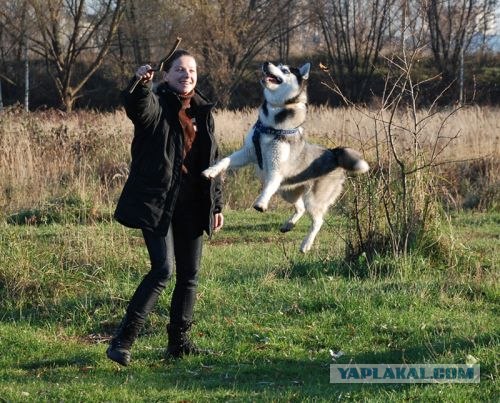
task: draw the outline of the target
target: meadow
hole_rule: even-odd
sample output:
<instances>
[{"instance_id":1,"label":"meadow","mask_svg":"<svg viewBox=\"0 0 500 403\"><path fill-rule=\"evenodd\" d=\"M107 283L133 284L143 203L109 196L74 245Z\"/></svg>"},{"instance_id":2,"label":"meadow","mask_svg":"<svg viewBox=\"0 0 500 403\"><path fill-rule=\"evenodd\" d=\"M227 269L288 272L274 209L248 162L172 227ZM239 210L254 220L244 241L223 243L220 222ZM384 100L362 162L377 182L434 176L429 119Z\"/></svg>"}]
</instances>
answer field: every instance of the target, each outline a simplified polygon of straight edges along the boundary
<instances>
[{"instance_id":1,"label":"meadow","mask_svg":"<svg viewBox=\"0 0 500 403\"><path fill-rule=\"evenodd\" d=\"M276 198L269 213L261 214L250 208L259 188L250 168L226 176L226 226L205 244L193 335L198 344L215 354L170 361L164 359L171 283L135 344L131 366L123 369L105 358L104 350L139 280L148 271L148 258L139 232L119 226L110 215L127 174L132 127L122 110L111 113L76 112L68 115L53 111L26 114L15 109L0 114L0 401L369 401L493 401L498 394L499 306L498 268L500 264L499 160L500 109L471 107L455 111L451 118L445 110L424 121L423 136L453 139L435 160L433 183L440 209L436 235L440 255L432 249L414 250L399 256L379 255L374 258L345 259L352 220L352 199L359 183L350 180L338 206L331 211L312 251L304 256L297 250L309 224L305 218L291 233L281 234L278 227L291 212ZM330 384L329 364L335 363L476 363L482 367L480 384ZM311 139L332 147L345 144L361 150L376 171L375 134L380 128L368 110L312 108L306 129ZM238 146L257 115L254 110L216 112L217 134L225 154ZM334 361L329 350L342 355ZM400 117L403 122L407 115L403 110Z\"/></svg>"}]
</instances>

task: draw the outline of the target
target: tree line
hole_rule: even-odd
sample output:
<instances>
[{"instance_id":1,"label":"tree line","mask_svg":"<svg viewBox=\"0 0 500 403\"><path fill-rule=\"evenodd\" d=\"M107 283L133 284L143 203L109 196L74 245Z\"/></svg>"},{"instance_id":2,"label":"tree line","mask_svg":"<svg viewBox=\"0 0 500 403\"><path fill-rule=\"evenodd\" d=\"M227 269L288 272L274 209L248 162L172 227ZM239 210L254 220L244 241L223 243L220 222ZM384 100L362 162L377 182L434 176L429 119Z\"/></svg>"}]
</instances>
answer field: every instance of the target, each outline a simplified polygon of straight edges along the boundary
<instances>
[{"instance_id":1,"label":"tree line","mask_svg":"<svg viewBox=\"0 0 500 403\"><path fill-rule=\"evenodd\" d=\"M497 0L321 0L313 2L298 0L190 0L176 3L164 0L5 0L0 12L0 106L25 102L32 109L42 106L57 107L67 111L83 107L111 109L119 105L118 91L126 85L138 65L159 61L178 36L182 37L182 46L197 56L200 72L200 88L221 107L241 107L258 103L260 92L255 90L259 65L265 60L296 64L309 60L313 62L312 102L336 104L342 101L324 83L333 82L342 95L354 102L370 102L384 91L387 70L404 59L405 51L419 56L414 72L420 85L419 90L436 94L447 93L439 99L448 103L474 101L497 104L500 93L500 75L498 49L492 49L489 40L493 32Z\"/></svg>"}]
</instances>

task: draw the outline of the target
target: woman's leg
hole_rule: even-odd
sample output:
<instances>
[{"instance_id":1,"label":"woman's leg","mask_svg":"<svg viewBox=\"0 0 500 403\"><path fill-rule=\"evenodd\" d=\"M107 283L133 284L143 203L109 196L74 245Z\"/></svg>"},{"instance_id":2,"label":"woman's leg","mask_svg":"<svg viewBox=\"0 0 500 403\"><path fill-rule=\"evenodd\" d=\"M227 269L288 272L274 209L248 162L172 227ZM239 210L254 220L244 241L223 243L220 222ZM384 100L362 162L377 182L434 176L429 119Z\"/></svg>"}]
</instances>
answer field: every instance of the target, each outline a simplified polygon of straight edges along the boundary
<instances>
[{"instance_id":1,"label":"woman's leg","mask_svg":"<svg viewBox=\"0 0 500 403\"><path fill-rule=\"evenodd\" d=\"M180 325L191 324L193 316L193 310L195 302L202 251L203 237L201 230L197 231L186 231L190 229L180 223L176 223L173 225L176 274L176 281L172 296L170 315L170 323Z\"/></svg>"},{"instance_id":2,"label":"woman's leg","mask_svg":"<svg viewBox=\"0 0 500 403\"><path fill-rule=\"evenodd\" d=\"M134 318L138 322L143 325L148 315L155 305L161 293L164 289L173 272L174 263L173 260L173 238L172 229L170 226L167 236L160 236L148 231L143 230L143 235L150 259L151 264L151 268L139 285L129 303L127 310L127 314Z\"/></svg>"},{"instance_id":3,"label":"woman's leg","mask_svg":"<svg viewBox=\"0 0 500 403\"><path fill-rule=\"evenodd\" d=\"M151 264L151 269L141 282L129 303L126 314L122 320L120 326L112 340L107 351L108 358L122 365L128 365L130 358L130 349L151 310L152 310L172 273L173 269L173 248L172 229L170 228L167 236L159 236L147 231L143 231L143 236L149 253Z\"/></svg>"},{"instance_id":4,"label":"woman's leg","mask_svg":"<svg viewBox=\"0 0 500 403\"><path fill-rule=\"evenodd\" d=\"M176 282L172 296L169 325L167 326L168 338L167 354L171 357L179 357L186 354L198 354L202 352L189 340L188 333L191 326L196 295L202 250L203 236L203 230L200 224L202 221L196 218L196 209L188 211L176 211L172 222L176 267Z\"/></svg>"}]
</instances>

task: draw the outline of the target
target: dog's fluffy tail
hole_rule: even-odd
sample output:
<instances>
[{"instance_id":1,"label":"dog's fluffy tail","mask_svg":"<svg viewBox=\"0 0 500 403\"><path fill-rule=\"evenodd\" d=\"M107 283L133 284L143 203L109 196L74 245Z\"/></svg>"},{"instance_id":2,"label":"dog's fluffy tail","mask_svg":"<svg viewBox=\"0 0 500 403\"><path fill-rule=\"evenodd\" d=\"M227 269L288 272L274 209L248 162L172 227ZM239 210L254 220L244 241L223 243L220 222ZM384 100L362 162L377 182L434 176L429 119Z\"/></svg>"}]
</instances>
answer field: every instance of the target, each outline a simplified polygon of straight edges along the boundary
<instances>
[{"instance_id":1,"label":"dog's fluffy tail","mask_svg":"<svg viewBox=\"0 0 500 403\"><path fill-rule=\"evenodd\" d=\"M367 162L363 160L360 154L356 151L352 149L348 148L342 148L338 147L330 150L336 158L339 166L349 171L356 173L364 173L369 170L369 166Z\"/></svg>"},{"instance_id":2,"label":"dog's fluffy tail","mask_svg":"<svg viewBox=\"0 0 500 403\"><path fill-rule=\"evenodd\" d=\"M288 185L293 185L317 178L327 174L338 168L342 168L348 171L358 174L367 172L370 169L368 163L364 160L358 152L350 148L337 147L337 148L325 150L323 154L312 162L308 168L296 175L285 179L283 184Z\"/></svg>"}]
</instances>

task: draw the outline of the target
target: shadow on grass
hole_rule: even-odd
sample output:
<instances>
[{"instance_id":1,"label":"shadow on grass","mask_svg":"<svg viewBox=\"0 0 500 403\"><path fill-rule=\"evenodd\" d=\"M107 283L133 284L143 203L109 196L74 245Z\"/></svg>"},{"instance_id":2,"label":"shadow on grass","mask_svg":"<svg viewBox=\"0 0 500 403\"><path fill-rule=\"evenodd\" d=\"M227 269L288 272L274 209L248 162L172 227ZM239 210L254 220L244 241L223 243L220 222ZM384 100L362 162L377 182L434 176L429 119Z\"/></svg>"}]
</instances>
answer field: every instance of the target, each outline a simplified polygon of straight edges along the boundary
<instances>
[{"instance_id":1,"label":"shadow on grass","mask_svg":"<svg viewBox=\"0 0 500 403\"><path fill-rule=\"evenodd\" d=\"M95 358L88 355L83 354L81 355L65 358L46 359L37 361L32 361L20 364L18 368L30 371L34 371L46 369L53 369L53 368L73 366L82 367L95 365Z\"/></svg>"},{"instance_id":2,"label":"shadow on grass","mask_svg":"<svg viewBox=\"0 0 500 403\"><path fill-rule=\"evenodd\" d=\"M301 260L293 262L292 263L273 270L277 277L295 279L305 278L303 279L312 278L318 279L322 277L335 276L349 277L349 271L342 258L339 258L326 261L316 260L313 261L309 260Z\"/></svg>"},{"instance_id":3,"label":"shadow on grass","mask_svg":"<svg viewBox=\"0 0 500 403\"><path fill-rule=\"evenodd\" d=\"M303 392L302 397L313 397L324 398L332 393L338 395L342 392L361 392L381 390L398 392L411 388L412 384L330 384L330 363L328 359L315 361L272 358L266 358L264 354L258 358L248 362L237 362L224 355L220 357L191 359L168 364L169 379L175 379L177 387L187 390L205 390L226 388L244 392L251 392L267 390L270 396L279 395L283 389L291 389ZM426 348L421 346L413 346L403 351L390 351L374 353L362 353L349 357L345 357L343 362L339 360L338 364L351 362L372 364L407 363L423 363L430 360L435 363L439 355L450 351L448 346L437 344L434 347L434 355L430 356ZM458 338L452 340L453 351L458 352L473 346L469 340ZM490 345L492 335L486 334L475 338L474 346ZM145 358L152 359L151 355L145 357L139 353L136 357L140 360ZM420 385L425 388L431 385ZM164 387L168 387L168 379Z\"/></svg>"},{"instance_id":4,"label":"shadow on grass","mask_svg":"<svg viewBox=\"0 0 500 403\"><path fill-rule=\"evenodd\" d=\"M224 229L224 233L239 233L237 234L244 233L272 232L280 235L280 229L281 223L277 222L264 222L258 223L253 222L246 224L241 224L227 225ZM261 237L261 234L257 234L258 237Z\"/></svg>"},{"instance_id":5,"label":"shadow on grass","mask_svg":"<svg viewBox=\"0 0 500 403\"><path fill-rule=\"evenodd\" d=\"M452 354L462 354L464 362L455 362L455 364L464 364L467 352L478 347L495 347L497 344L496 338L499 337L490 333L486 333L470 338L462 338L458 337L452 338L448 338L419 345L410 346L406 348L381 352L363 352L351 357L343 357L338 360L339 364L351 362L359 364L362 363L379 364L400 363L413 363L417 364L428 363L434 363L439 360L440 356ZM449 362L449 357L443 357L441 363L445 363ZM481 370L493 370L493 367L487 366Z\"/></svg>"},{"instance_id":6,"label":"shadow on grass","mask_svg":"<svg viewBox=\"0 0 500 403\"><path fill-rule=\"evenodd\" d=\"M226 386L243 391L252 391L270 388L306 388L308 397L326 397L329 391L323 388L329 387L337 393L343 391L360 391L368 389L375 390L381 389L399 391L410 388L413 384L330 384L330 364L329 357L324 360L301 360L268 358L260 352L260 357L247 362L236 362L227 355L200 357L166 363L169 372L178 386L187 390L196 389L218 389ZM350 356L345 356L338 360L335 364L393 364L404 363L408 364L449 363L449 354L465 355L472 348L496 346L494 334L486 333L470 339L464 338L453 338L444 342L436 342L426 345L414 345L402 350L391 350L379 352L363 352ZM495 371L494 363L482 363L481 367L482 379ZM138 360L161 360L161 357L150 352L146 354L139 352L135 355ZM427 387L432 385L422 383L421 387ZM186 379L185 374L190 374Z\"/></svg>"},{"instance_id":7,"label":"shadow on grass","mask_svg":"<svg viewBox=\"0 0 500 403\"><path fill-rule=\"evenodd\" d=\"M72 323L77 326L80 319L83 324L88 323L88 319L94 312L102 307L112 307L113 311L118 315L125 311L127 301L96 296L92 298L91 303L85 296L62 299L58 304L48 304L41 307L36 304L36 301L31 304L27 304L20 309L16 307L8 309L0 309L0 318L5 321L10 321L19 323L28 320L30 324L39 324L63 322L67 318L68 312L77 312L80 314L73 317Z\"/></svg>"},{"instance_id":8,"label":"shadow on grass","mask_svg":"<svg viewBox=\"0 0 500 403\"><path fill-rule=\"evenodd\" d=\"M330 359L327 355L313 359L290 359L267 355L262 351L256 351L254 355L241 359L235 358L229 347L228 352L222 355L190 357L183 360L171 361L164 360L162 351L134 349L132 364L128 368L100 365L106 359L103 351L98 362L94 356L84 354L67 357L21 363L17 367L34 373L26 375L14 371L5 373L4 382L21 385L34 376L43 386L43 382L78 382L79 390L94 390L98 388L113 393L115 389L126 393L129 399L149 400L154 392L163 399L184 397L198 399L202 396L206 398L221 396L255 400L256 398L293 400L312 399L328 400L333 398L348 397L364 400L374 398L401 398L415 384L330 384ZM460 353L472 347L491 347L494 343L494 334L483 334L472 339L454 338L446 343L434 343L430 353L428 346L414 345L400 351L366 352L342 357L335 363L377 364L447 362L444 356L450 352ZM494 370L493 365L481 366L482 379ZM77 367L75 381L68 373L67 367ZM419 388L426 389L435 385L420 383ZM494 389L483 384L481 390ZM469 388L470 393L480 393ZM461 393L459 388L452 393Z\"/></svg>"}]
</instances>

